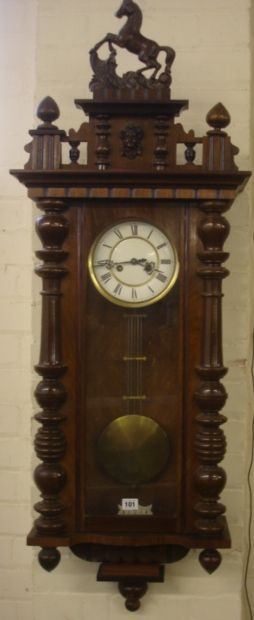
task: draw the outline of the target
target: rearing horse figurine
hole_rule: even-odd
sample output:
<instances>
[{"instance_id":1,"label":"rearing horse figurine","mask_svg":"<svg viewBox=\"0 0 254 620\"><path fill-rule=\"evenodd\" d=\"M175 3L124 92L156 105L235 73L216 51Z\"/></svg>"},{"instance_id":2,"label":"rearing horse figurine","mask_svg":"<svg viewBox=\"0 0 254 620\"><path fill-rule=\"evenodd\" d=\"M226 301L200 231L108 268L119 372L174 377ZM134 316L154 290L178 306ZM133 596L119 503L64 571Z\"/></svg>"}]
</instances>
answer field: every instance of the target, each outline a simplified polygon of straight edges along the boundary
<instances>
[{"instance_id":1,"label":"rearing horse figurine","mask_svg":"<svg viewBox=\"0 0 254 620\"><path fill-rule=\"evenodd\" d=\"M162 65L156 60L161 50L166 53L166 72L169 70L175 57L175 52L171 47L165 46L160 46L154 41L143 36L140 32L143 17L140 9L136 3L131 0L124 0L116 13L117 18L127 16L127 21L118 34L108 33L91 51L91 53L96 51L107 41L112 52L112 43L126 49L130 52L136 54L141 62L147 65L136 72L140 74L149 69L154 69L151 76L154 80Z\"/></svg>"}]
</instances>

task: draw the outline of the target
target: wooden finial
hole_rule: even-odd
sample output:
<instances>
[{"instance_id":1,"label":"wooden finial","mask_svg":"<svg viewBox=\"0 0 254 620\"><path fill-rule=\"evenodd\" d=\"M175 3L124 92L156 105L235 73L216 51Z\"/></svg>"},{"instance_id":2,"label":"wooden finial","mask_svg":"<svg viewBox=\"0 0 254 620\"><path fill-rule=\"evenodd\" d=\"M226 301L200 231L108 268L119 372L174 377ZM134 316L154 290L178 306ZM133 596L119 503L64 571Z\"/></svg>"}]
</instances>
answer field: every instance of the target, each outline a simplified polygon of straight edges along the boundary
<instances>
[{"instance_id":1,"label":"wooden finial","mask_svg":"<svg viewBox=\"0 0 254 620\"><path fill-rule=\"evenodd\" d=\"M44 547L46 548L42 548L38 555L39 562L42 567L43 568L48 572L50 572L55 569L57 565L58 565L61 558L60 553L57 548L48 548Z\"/></svg>"},{"instance_id":2,"label":"wooden finial","mask_svg":"<svg viewBox=\"0 0 254 620\"><path fill-rule=\"evenodd\" d=\"M48 126L50 126L49 125L53 127L52 122L59 118L60 112L58 106L52 97L48 96L41 101L41 102L38 107L37 111L37 115L39 119L43 121L43 127Z\"/></svg>"},{"instance_id":3,"label":"wooden finial","mask_svg":"<svg viewBox=\"0 0 254 620\"><path fill-rule=\"evenodd\" d=\"M223 104L219 102L209 111L206 117L206 120L209 126L213 128L214 131L219 132L222 130L220 129L227 127L229 124L231 119L229 113Z\"/></svg>"},{"instance_id":4,"label":"wooden finial","mask_svg":"<svg viewBox=\"0 0 254 620\"><path fill-rule=\"evenodd\" d=\"M202 567L210 574L211 574L220 566L221 562L221 554L215 549L205 549L200 553L199 558L199 560Z\"/></svg>"}]
</instances>

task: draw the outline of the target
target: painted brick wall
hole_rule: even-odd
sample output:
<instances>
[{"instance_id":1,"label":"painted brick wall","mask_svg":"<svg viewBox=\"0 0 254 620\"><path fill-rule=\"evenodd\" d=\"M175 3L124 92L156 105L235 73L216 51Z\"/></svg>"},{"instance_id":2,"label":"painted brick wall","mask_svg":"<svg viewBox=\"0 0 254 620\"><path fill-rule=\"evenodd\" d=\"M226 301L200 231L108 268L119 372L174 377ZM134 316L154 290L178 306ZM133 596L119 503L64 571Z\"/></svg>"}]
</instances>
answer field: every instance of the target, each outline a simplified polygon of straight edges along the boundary
<instances>
[{"instance_id":1,"label":"painted brick wall","mask_svg":"<svg viewBox=\"0 0 254 620\"><path fill-rule=\"evenodd\" d=\"M64 550L61 565L49 576L33 560L33 552L25 547L25 535L31 524L31 463L30 420L32 409L31 386L35 379L31 369L35 354L32 350L32 324L38 337L38 284L33 285L31 276L33 239L31 206L22 187L8 175L8 167L21 167L26 159L21 150L27 141L27 129L33 126L33 103L50 93L60 105L61 115L58 124L60 128L78 127L83 121L82 113L74 107L73 98L89 96L88 85L91 75L88 50L108 31L117 32L121 23L112 16L119 6L116 0L0 0L2 20L0 28L4 60L0 65L0 74L6 94L0 121L5 146L0 155L0 290L1 294L0 363L0 613L1 620L117 620L127 614L113 584L95 584L96 566L86 564ZM223 566L211 577L204 575L194 552L181 563L167 568L167 585L152 585L139 613L152 620L159 615L162 620L171 617L181 620L210 620L216 616L225 620L246 620L241 610L241 588L247 497L244 480L246 476L251 402L248 358L250 346L250 187L233 205L229 218L232 229L227 249L232 252L229 264L231 276L225 283L224 325L225 343L225 362L229 367L226 385L230 394L227 405L228 422L227 426L228 452L225 464L228 472L228 485L224 493L233 540L233 551L225 552ZM232 120L229 130L235 143L240 147L239 167L250 168L250 79L249 16L250 0L171 0L139 0L144 16L143 32L162 43L172 45L178 53L173 68L172 98L190 98L190 109L181 116L185 129L193 128L202 134L206 131L205 117L208 110L220 99L229 110ZM133 56L119 52L119 73L137 65Z\"/></svg>"},{"instance_id":2,"label":"painted brick wall","mask_svg":"<svg viewBox=\"0 0 254 620\"><path fill-rule=\"evenodd\" d=\"M33 107L35 84L35 49L36 3L32 0L0 0L0 44L1 50L0 71L1 99L0 130L2 142L0 154L0 292L1 296L0 311L0 600L0 620L27 620L32 617L32 551L24 546L25 536L30 526L31 460L30 421L32 410L31 400L32 286L31 276L32 260L31 208L24 189L15 182L8 173L9 167L21 167L27 159L22 147L27 141L27 130L33 118Z\"/></svg>"}]
</instances>

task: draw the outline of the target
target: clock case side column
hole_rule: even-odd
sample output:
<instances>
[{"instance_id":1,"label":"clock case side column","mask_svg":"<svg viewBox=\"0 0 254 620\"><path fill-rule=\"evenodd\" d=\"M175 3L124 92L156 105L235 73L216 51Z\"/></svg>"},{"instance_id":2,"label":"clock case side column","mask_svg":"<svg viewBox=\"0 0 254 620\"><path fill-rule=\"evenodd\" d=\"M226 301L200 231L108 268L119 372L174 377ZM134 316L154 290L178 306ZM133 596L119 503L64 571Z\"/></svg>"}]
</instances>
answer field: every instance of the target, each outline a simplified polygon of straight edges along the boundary
<instances>
[{"instance_id":1,"label":"clock case side column","mask_svg":"<svg viewBox=\"0 0 254 620\"><path fill-rule=\"evenodd\" d=\"M36 223L36 230L44 248L36 252L36 256L44 262L34 269L42 279L42 293L41 343L39 363L35 367L37 372L42 378L35 390L35 397L41 409L35 416L36 421L42 425L37 432L35 438L35 449L37 457L43 462L36 467L34 474L35 481L41 493L42 501L37 502L34 507L40 516L35 522L34 528L28 538L28 544L39 544L42 548L39 554L39 560L42 567L50 572L59 563L60 553L56 547L62 537L66 536L66 523L65 516L66 506L61 496L66 484L67 476L65 466L61 463L66 451L66 437L62 427L65 421L65 414L62 409L67 398L67 392L61 380L67 369L62 360L61 323L61 282L67 273L67 269L63 263L69 254L61 248L68 234L68 223L63 213L67 207L64 201L53 199L41 199L36 205L45 213L38 217Z\"/></svg>"},{"instance_id":2,"label":"clock case side column","mask_svg":"<svg viewBox=\"0 0 254 620\"><path fill-rule=\"evenodd\" d=\"M195 524L197 533L212 540L222 538L230 547L230 539L224 515L226 508L219 500L226 481L226 475L224 469L218 465L223 460L226 449L226 440L221 425L225 423L226 417L220 413L227 399L227 394L224 386L221 381L227 371L223 364L222 341L222 281L230 272L221 264L228 259L229 254L223 251L223 246L229 233L229 224L222 214L229 209L230 203L222 201L208 201L200 204L199 208L203 214L199 223L197 233L203 245L203 250L197 254L201 264L197 272L203 283L202 297L203 301L203 316L201 338L201 364L196 370L200 381L200 385L195 394L195 400L200 410L196 418L195 450L198 462L194 477L194 482L199 497L193 508L197 516ZM218 567L221 561L221 557L218 551L210 546L200 553L200 562L207 572L211 573Z\"/></svg>"}]
</instances>

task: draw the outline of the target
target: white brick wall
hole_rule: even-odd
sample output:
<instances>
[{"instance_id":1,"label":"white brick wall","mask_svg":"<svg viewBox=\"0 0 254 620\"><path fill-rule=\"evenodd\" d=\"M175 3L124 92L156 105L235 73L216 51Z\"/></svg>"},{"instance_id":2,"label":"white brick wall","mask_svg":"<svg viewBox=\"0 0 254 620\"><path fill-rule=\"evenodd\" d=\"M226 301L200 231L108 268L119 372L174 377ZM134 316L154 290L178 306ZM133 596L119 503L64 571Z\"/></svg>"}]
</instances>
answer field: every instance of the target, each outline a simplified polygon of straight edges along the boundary
<instances>
[{"instance_id":1,"label":"white brick wall","mask_svg":"<svg viewBox=\"0 0 254 620\"><path fill-rule=\"evenodd\" d=\"M28 438L30 434L31 400L31 327L32 295L31 279L32 257L31 208L24 189L15 182L8 173L9 167L22 167L27 157L22 148L27 141L27 130L33 117L33 109L35 82L35 46L36 2L32 0L0 0L1 21L0 25L1 57L0 68L1 102L0 127L2 142L0 157L0 289L1 293L0 318L0 527L0 620L28 620L32 619L32 551L25 546L25 537L31 523L30 491L31 485L31 442Z\"/></svg>"},{"instance_id":2,"label":"white brick wall","mask_svg":"<svg viewBox=\"0 0 254 620\"><path fill-rule=\"evenodd\" d=\"M0 0L1 21L0 28L1 55L0 78L5 96L1 101L0 127L4 142L0 157L0 469L0 620L118 620L127 614L114 584L97 584L95 580L96 567L83 562L64 550L62 562L53 574L48 575L33 561L33 551L25 546L25 535L31 526L31 459L30 420L32 409L31 386L35 379L32 373L32 320L35 325L38 340L38 320L32 316L32 210L23 188L8 175L8 167L22 167L27 157L22 150L28 140L27 129L33 126L33 104L49 93L56 99L61 109L61 117L58 122L60 128L78 127L84 119L73 103L74 98L89 96L88 85L91 75L88 50L108 31L117 32L121 23L113 16L121 0L28 0ZM217 573L209 577L200 569L195 552L182 562L167 569L167 584L151 586L139 614L153 619L159 615L162 620L171 617L181 620L221 619L226 620L248 620L241 612L242 553L247 520L245 480L250 441L251 391L248 371L249 365L251 303L250 298L250 188L237 201L229 214L232 230L227 246L231 254L229 265L231 276L225 283L224 331L225 335L225 363L230 367L226 381L229 397L226 409L229 419L227 427L228 451L225 464L229 473L227 487L224 493L233 539L233 551L225 553L223 564ZM220 99L228 107L232 120L230 131L234 143L240 147L239 167L250 168L250 81L249 16L250 0L144 0L139 0L144 16L143 32L165 44L171 44L178 52L173 68L172 97L190 99L190 110L183 114L182 121L186 129L193 128L202 134L206 131L205 117L209 109ZM119 72L135 66L136 59L122 52L119 56Z\"/></svg>"}]
</instances>

